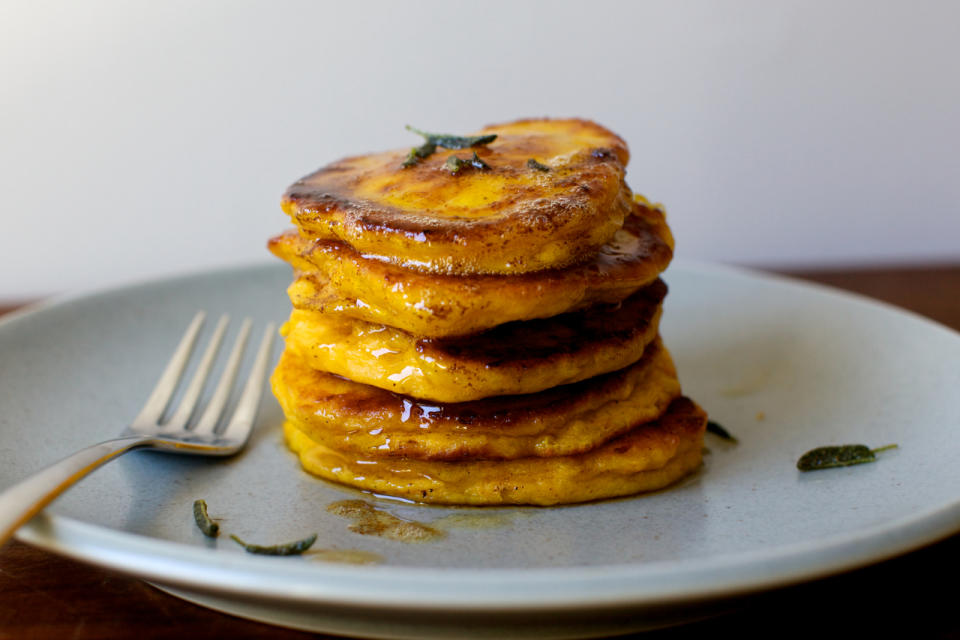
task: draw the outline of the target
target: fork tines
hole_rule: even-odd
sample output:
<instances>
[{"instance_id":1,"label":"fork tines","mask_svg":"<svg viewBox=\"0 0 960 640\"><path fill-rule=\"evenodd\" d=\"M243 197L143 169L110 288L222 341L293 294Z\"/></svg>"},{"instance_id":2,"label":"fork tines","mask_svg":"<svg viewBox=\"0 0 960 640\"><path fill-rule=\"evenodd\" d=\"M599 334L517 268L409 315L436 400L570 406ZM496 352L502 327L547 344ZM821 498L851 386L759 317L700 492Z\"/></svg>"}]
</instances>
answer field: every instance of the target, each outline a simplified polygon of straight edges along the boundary
<instances>
[{"instance_id":1,"label":"fork tines","mask_svg":"<svg viewBox=\"0 0 960 640\"><path fill-rule=\"evenodd\" d=\"M225 314L218 320L211 338L200 360L192 379L184 390L179 405L168 420L164 422L163 417L172 400L195 347L207 314L201 310L194 317L146 403L130 426L132 431L169 433L187 430L213 367L229 323L229 317ZM239 398L230 421L220 433L220 437L245 439L252 425L271 355L273 338L276 332L275 325L271 322L266 328L254 359L250 374ZM194 436L213 435L220 422L241 364L252 326L251 318L244 318L219 381L202 414L189 431Z\"/></svg>"}]
</instances>

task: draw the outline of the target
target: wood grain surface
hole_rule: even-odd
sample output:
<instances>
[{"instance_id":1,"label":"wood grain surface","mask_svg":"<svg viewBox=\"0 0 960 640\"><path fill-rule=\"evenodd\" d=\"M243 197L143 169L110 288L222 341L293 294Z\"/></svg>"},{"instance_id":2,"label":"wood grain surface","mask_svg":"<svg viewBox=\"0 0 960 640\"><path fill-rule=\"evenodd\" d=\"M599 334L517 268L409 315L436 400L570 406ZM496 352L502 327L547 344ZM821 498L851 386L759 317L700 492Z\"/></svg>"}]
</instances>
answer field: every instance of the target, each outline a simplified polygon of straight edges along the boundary
<instances>
[{"instance_id":1,"label":"wood grain surface","mask_svg":"<svg viewBox=\"0 0 960 640\"><path fill-rule=\"evenodd\" d=\"M728 634L743 638L779 637L783 631L807 629L811 638L856 637L960 638L960 621L952 614L955 603L951 574L960 564L960 534L929 547L870 567L834 577L749 597L738 603L732 614L641 635L648 640L722 637ZM258 638L281 640L330 637L288 630L243 620L198 607L161 592L140 581L74 562L14 541L0 550L0 640L63 638L82 640L189 638L201 640ZM960 266L948 265L943 267L866 269L794 272L787 274L863 294L912 310L960 331ZM0 313L11 309L0 306Z\"/></svg>"}]
</instances>

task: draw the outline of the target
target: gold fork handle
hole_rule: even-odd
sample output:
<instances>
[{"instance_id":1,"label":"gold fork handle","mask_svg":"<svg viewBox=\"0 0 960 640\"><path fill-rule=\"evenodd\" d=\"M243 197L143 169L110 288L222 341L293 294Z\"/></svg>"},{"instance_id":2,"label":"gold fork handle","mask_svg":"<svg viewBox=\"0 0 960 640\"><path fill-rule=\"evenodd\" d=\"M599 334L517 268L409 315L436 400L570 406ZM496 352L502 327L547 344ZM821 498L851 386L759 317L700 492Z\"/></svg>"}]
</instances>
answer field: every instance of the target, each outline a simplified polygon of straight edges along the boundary
<instances>
[{"instance_id":1,"label":"gold fork handle","mask_svg":"<svg viewBox=\"0 0 960 640\"><path fill-rule=\"evenodd\" d=\"M102 442L81 450L54 464L0 493L0 547L4 544L20 526L24 524L64 491L98 467L132 449L149 444L154 440L149 436L137 435Z\"/></svg>"}]
</instances>

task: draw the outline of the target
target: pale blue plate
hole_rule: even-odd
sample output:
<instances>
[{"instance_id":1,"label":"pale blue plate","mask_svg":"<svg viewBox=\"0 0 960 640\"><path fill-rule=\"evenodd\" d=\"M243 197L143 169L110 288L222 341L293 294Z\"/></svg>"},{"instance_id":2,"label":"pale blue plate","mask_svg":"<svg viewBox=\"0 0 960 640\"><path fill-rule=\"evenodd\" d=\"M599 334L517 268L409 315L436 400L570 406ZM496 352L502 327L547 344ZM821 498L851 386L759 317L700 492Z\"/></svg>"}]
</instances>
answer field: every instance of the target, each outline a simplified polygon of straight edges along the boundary
<instances>
[{"instance_id":1,"label":"pale blue plate","mask_svg":"<svg viewBox=\"0 0 960 640\"><path fill-rule=\"evenodd\" d=\"M449 534L440 541L415 545L350 533L347 522L324 511L328 503L362 494L308 477L281 443L279 409L267 391L249 450L227 461L135 452L95 472L17 534L21 540L65 555L144 578L202 604L263 621L331 633L377 637L504 637L579 637L655 627L709 614L726 606L730 598L858 567L920 547L960 530L960 335L911 314L831 290L728 268L679 264L671 267L662 334L676 359L684 389L741 440L734 446L708 435L704 468L679 486L647 496L559 508L449 509L375 500L398 517L443 524ZM87 444L116 435L146 397L181 332L197 309L251 316L261 325L287 317L289 272L285 266L261 266L205 273L59 301L0 322L0 486L5 486ZM385 559L380 565L356 566L302 558L267 558L247 555L225 536L211 543L193 526L191 504L204 497L226 532L266 544L319 534L318 547L370 551ZM846 443L899 444L873 464L806 474L796 471L795 459L814 446ZM449 526L451 514L464 514L472 526Z\"/></svg>"}]
</instances>

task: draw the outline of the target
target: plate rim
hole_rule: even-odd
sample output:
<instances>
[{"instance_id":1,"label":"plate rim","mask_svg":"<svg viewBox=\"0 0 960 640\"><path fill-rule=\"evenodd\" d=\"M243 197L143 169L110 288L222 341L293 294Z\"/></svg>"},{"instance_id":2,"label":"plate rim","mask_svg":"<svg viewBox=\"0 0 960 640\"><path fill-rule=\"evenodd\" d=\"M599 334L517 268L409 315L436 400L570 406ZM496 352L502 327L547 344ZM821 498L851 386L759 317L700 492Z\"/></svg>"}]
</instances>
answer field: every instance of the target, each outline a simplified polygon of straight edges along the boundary
<instances>
[{"instance_id":1,"label":"plate rim","mask_svg":"<svg viewBox=\"0 0 960 640\"><path fill-rule=\"evenodd\" d=\"M278 602L430 612L540 611L675 605L744 595L804 582L885 561L943 540L960 529L960 499L951 504L929 509L914 516L831 537L764 550L735 553L716 558L580 567L547 567L531 569L424 568L383 565L362 566L297 562L297 558L268 558L187 545L103 527L64 516L42 513L16 533L21 541L70 558L165 585L231 596ZM106 556L103 547L85 542L89 537L108 543ZM149 557L147 565L131 566L127 560ZM563 590L569 582L581 585L577 590ZM407 590L392 589L401 579ZM449 589L454 584L469 590Z\"/></svg>"}]
</instances>

